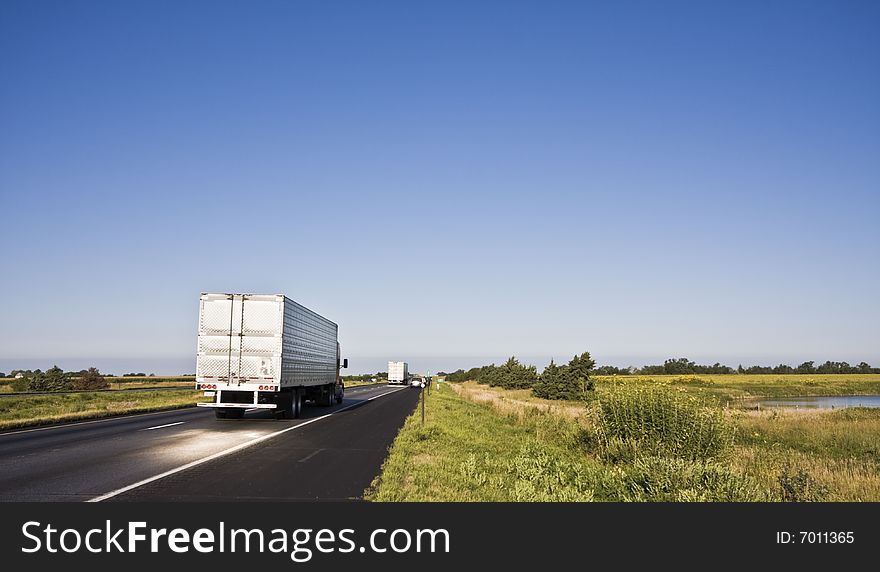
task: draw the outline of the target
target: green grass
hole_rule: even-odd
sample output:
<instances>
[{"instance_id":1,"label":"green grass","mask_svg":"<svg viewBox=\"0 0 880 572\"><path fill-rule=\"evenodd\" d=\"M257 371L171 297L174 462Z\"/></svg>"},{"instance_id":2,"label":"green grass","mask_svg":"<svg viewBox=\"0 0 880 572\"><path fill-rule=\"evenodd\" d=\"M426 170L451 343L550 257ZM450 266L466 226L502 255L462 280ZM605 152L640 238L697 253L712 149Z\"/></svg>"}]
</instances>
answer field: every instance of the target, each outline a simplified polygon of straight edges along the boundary
<instances>
[{"instance_id":1,"label":"green grass","mask_svg":"<svg viewBox=\"0 0 880 572\"><path fill-rule=\"evenodd\" d=\"M677 381L660 383L631 380L602 385L591 402L552 402L532 397L528 391L491 388L472 383L444 384L429 396L426 425L422 428L418 409L407 421L391 449L381 474L366 493L366 498L377 501L539 501L550 500L643 501L777 501L781 500L880 501L880 409L761 411L721 408L711 396ZM745 380L764 384L767 380Z\"/></svg>"},{"instance_id":2,"label":"green grass","mask_svg":"<svg viewBox=\"0 0 880 572\"><path fill-rule=\"evenodd\" d=\"M837 501L880 501L880 409L855 408L835 411L776 410L757 412L731 412L730 416L737 428L736 447L730 462L765 484L772 484L777 481L781 470L788 464L796 471L803 471L828 489L822 500Z\"/></svg>"},{"instance_id":3,"label":"green grass","mask_svg":"<svg viewBox=\"0 0 880 572\"><path fill-rule=\"evenodd\" d=\"M421 425L419 410L409 417L391 449L380 476L365 493L366 499L377 501L670 501L752 501L773 499L773 493L746 474L710 459L690 459L649 454L649 449L625 462L609 462L596 450L602 446L594 440L596 415L573 418L542 407L522 406L503 401L478 403L448 384L444 384L429 397L425 426Z\"/></svg>"},{"instance_id":4,"label":"green grass","mask_svg":"<svg viewBox=\"0 0 880 572\"><path fill-rule=\"evenodd\" d=\"M381 476L366 493L366 499L378 501L514 501L537 500L593 500L595 484L601 482L604 471L600 465L587 459L574 448L576 432L553 416L537 412L533 417L517 422L492 410L491 406L472 402L459 397L448 384L442 384L428 396L425 427L421 426L420 410L409 417L398 436L384 465Z\"/></svg>"},{"instance_id":5,"label":"green grass","mask_svg":"<svg viewBox=\"0 0 880 572\"><path fill-rule=\"evenodd\" d=\"M192 406L200 399L200 392L157 390L138 392L90 392L49 395L2 397L0 401L0 429L4 429L118 415L129 413L154 411Z\"/></svg>"}]
</instances>

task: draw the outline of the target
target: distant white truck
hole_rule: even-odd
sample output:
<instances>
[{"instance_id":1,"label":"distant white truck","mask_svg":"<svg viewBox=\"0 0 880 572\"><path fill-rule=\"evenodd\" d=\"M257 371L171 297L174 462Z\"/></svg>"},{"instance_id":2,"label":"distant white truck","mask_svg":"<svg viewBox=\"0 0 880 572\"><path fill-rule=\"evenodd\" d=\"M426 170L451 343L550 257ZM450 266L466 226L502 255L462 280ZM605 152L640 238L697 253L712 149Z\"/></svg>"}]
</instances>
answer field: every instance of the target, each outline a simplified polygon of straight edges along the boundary
<instances>
[{"instance_id":1,"label":"distant white truck","mask_svg":"<svg viewBox=\"0 0 880 572\"><path fill-rule=\"evenodd\" d=\"M242 418L246 409L273 410L277 417L298 418L305 400L326 406L342 402L345 390L338 370L348 367L348 359L341 360L337 324L282 295L202 293L200 299L196 387L214 400L208 403L198 403L199 407L214 408L217 418Z\"/></svg>"},{"instance_id":2,"label":"distant white truck","mask_svg":"<svg viewBox=\"0 0 880 572\"><path fill-rule=\"evenodd\" d=\"M405 385L409 383L409 378L408 365L406 362L398 361L388 361L388 380L389 384L398 384Z\"/></svg>"}]
</instances>

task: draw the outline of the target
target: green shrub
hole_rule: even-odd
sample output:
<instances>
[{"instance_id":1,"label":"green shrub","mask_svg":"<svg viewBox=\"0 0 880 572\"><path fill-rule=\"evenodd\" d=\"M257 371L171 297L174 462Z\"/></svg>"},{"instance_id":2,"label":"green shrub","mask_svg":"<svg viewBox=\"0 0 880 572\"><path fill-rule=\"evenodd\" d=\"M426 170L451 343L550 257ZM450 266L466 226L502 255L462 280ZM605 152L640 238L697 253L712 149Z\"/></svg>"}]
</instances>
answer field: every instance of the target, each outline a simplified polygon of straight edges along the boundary
<instances>
[{"instance_id":1,"label":"green shrub","mask_svg":"<svg viewBox=\"0 0 880 572\"><path fill-rule=\"evenodd\" d=\"M87 371L83 372L81 376L73 381L73 389L80 390L90 390L105 389L111 386L96 368L89 368Z\"/></svg>"},{"instance_id":2,"label":"green shrub","mask_svg":"<svg viewBox=\"0 0 880 572\"><path fill-rule=\"evenodd\" d=\"M598 400L597 439L602 454L607 460L629 462L641 456L667 456L688 459L710 459L723 457L732 448L734 433L733 429L725 420L721 408L706 406L694 397L668 387L624 387L613 390Z\"/></svg>"},{"instance_id":3,"label":"green shrub","mask_svg":"<svg viewBox=\"0 0 880 572\"><path fill-rule=\"evenodd\" d=\"M13 392L24 392L28 390L28 378L24 377L20 378L17 378L11 381L10 386Z\"/></svg>"},{"instance_id":4,"label":"green shrub","mask_svg":"<svg viewBox=\"0 0 880 572\"><path fill-rule=\"evenodd\" d=\"M628 496L625 500L636 502L759 502L773 500L769 492L763 489L750 477L712 461L697 460L663 457L643 457L636 460L627 472L625 479L628 490Z\"/></svg>"},{"instance_id":5,"label":"green shrub","mask_svg":"<svg viewBox=\"0 0 880 572\"><path fill-rule=\"evenodd\" d=\"M27 376L27 390L33 392L46 392L63 391L71 389L72 385L70 379L65 377L62 370L56 366L54 366L45 372L37 372Z\"/></svg>"}]
</instances>

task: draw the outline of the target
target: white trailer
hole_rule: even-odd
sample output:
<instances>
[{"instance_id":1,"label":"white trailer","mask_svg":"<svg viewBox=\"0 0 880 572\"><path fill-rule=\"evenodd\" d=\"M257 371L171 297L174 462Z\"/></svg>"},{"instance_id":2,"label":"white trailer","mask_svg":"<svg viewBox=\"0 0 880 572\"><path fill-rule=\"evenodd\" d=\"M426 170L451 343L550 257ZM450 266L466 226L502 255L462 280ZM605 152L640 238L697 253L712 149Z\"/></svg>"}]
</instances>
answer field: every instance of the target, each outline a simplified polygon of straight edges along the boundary
<instances>
[{"instance_id":1,"label":"white trailer","mask_svg":"<svg viewBox=\"0 0 880 572\"><path fill-rule=\"evenodd\" d=\"M409 381L408 363L400 361L388 361L388 380L389 384L399 384L406 385Z\"/></svg>"},{"instance_id":2,"label":"white trailer","mask_svg":"<svg viewBox=\"0 0 880 572\"><path fill-rule=\"evenodd\" d=\"M307 400L326 406L343 402L344 388L339 373L340 367L348 367L347 359L341 361L337 324L282 295L234 294L202 293L200 299L196 386L214 400L197 406L214 408L217 418L241 418L247 408L273 410L278 417L299 417L302 405Z\"/></svg>"}]
</instances>

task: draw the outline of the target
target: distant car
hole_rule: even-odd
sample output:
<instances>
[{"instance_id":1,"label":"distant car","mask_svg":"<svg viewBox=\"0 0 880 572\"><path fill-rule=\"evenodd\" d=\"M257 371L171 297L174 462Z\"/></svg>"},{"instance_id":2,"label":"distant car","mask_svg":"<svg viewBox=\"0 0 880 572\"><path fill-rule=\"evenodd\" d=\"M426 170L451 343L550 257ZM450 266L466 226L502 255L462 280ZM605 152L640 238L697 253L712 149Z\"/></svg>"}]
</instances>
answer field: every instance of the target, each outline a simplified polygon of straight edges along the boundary
<instances>
[{"instance_id":1,"label":"distant car","mask_svg":"<svg viewBox=\"0 0 880 572\"><path fill-rule=\"evenodd\" d=\"M417 378L413 378L411 381L410 385L413 387L420 387L421 385L421 380Z\"/></svg>"}]
</instances>

